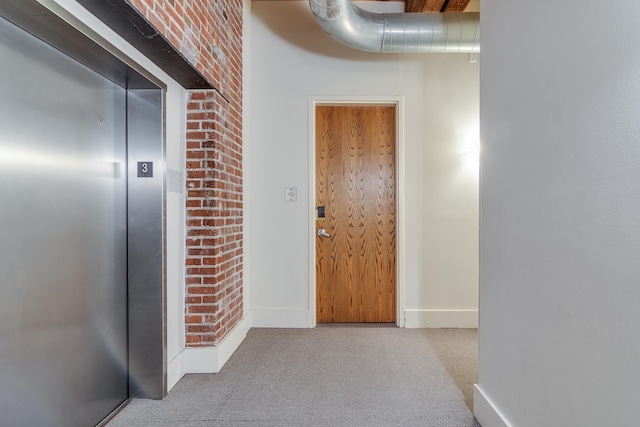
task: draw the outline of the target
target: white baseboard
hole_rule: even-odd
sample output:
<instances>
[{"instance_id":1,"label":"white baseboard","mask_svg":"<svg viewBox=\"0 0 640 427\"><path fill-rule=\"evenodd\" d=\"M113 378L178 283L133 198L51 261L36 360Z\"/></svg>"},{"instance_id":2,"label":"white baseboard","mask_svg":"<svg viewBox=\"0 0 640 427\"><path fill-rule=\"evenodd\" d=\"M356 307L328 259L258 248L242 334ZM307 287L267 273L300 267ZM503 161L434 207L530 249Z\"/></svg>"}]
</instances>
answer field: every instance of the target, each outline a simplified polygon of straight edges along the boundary
<instances>
[{"instance_id":1,"label":"white baseboard","mask_svg":"<svg viewBox=\"0 0 640 427\"><path fill-rule=\"evenodd\" d=\"M184 348L181 352L176 355L173 359L168 362L167 371L167 391L170 391L181 378L185 375L184 364L184 360L183 356Z\"/></svg>"},{"instance_id":2,"label":"white baseboard","mask_svg":"<svg viewBox=\"0 0 640 427\"><path fill-rule=\"evenodd\" d=\"M506 419L502 413L486 395L477 384L474 386L473 409L474 415L482 427L513 427Z\"/></svg>"},{"instance_id":3,"label":"white baseboard","mask_svg":"<svg viewBox=\"0 0 640 427\"><path fill-rule=\"evenodd\" d=\"M478 328L478 310L405 310L405 328Z\"/></svg>"},{"instance_id":4,"label":"white baseboard","mask_svg":"<svg viewBox=\"0 0 640 427\"><path fill-rule=\"evenodd\" d=\"M252 319L252 327L261 328L309 328L309 310L269 309L251 309Z\"/></svg>"},{"instance_id":5,"label":"white baseboard","mask_svg":"<svg viewBox=\"0 0 640 427\"><path fill-rule=\"evenodd\" d=\"M195 347L185 348L182 353L184 373L218 373L245 338L251 326L251 313L247 313L245 316L221 342L216 347Z\"/></svg>"}]
</instances>

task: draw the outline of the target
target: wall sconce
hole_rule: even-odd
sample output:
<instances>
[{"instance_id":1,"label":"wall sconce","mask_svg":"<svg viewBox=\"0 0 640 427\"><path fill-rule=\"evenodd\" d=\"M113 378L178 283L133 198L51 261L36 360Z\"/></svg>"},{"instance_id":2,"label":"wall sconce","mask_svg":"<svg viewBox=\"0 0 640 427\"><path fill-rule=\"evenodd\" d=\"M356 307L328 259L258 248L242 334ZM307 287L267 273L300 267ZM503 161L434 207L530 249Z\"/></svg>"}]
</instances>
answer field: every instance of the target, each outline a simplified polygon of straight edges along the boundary
<instances>
[{"instance_id":1,"label":"wall sconce","mask_svg":"<svg viewBox=\"0 0 640 427\"><path fill-rule=\"evenodd\" d=\"M478 134L479 133L475 132L467 138L463 146L463 158L465 159L464 163L470 168L474 170L478 169L480 160L480 143Z\"/></svg>"}]
</instances>

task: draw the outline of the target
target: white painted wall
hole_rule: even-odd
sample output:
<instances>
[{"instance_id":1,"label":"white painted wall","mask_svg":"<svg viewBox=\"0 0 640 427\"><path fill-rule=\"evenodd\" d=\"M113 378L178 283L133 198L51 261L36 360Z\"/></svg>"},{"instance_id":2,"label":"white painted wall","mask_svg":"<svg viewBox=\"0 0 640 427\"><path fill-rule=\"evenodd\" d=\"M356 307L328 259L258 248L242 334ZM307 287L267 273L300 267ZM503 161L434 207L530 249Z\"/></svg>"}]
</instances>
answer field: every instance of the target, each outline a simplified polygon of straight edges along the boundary
<instances>
[{"instance_id":1,"label":"white painted wall","mask_svg":"<svg viewBox=\"0 0 640 427\"><path fill-rule=\"evenodd\" d=\"M638 425L637 405L640 400L640 204L640 23L640 9L636 0L617 0L614 7L602 7L602 2L578 0L523 2L497 0L482 2L481 129L482 136L481 283L479 381L474 410L483 426L626 426Z\"/></svg>"},{"instance_id":2,"label":"white painted wall","mask_svg":"<svg viewBox=\"0 0 640 427\"><path fill-rule=\"evenodd\" d=\"M309 231L311 211L309 203L309 102L311 96L404 96L404 126L405 162L404 166L405 212L405 304L406 327L443 326L473 326L477 325L478 261L478 167L464 151L478 139L478 63L469 63L467 55L421 55L373 54L355 51L342 46L323 33L315 21L306 2L259 1L252 3L251 40L250 150L246 155L250 181L248 217L251 244L245 248L248 253L253 326L304 327L309 326ZM362 7L402 11L403 3L381 2L373 3L359 2ZM298 203L284 203L284 187L298 187Z\"/></svg>"},{"instance_id":3,"label":"white painted wall","mask_svg":"<svg viewBox=\"0 0 640 427\"><path fill-rule=\"evenodd\" d=\"M184 291L185 219L184 215L185 205L184 193L168 192L166 204L167 238L167 356L168 366L168 385L170 389L185 373L182 358L184 347ZM143 67L167 86L166 99L166 166L171 169L182 172L184 177L186 124L186 92L181 86L125 41L107 27L74 0L54 0L60 5L85 24L89 25L95 31Z\"/></svg>"},{"instance_id":4,"label":"white painted wall","mask_svg":"<svg viewBox=\"0 0 640 427\"><path fill-rule=\"evenodd\" d=\"M250 116L251 110L249 106L252 98L251 79L252 72L251 61L251 0L243 0L243 41L242 60L243 78L242 82L243 106L243 132L243 137L242 152L245 159L249 158L251 150ZM243 214L243 229L244 233L243 240L244 247L243 260L244 265L243 274L243 306L244 316L250 316L251 270L245 267L251 264L250 253L246 248L251 247L251 228L250 214L251 199L250 195L251 181L251 174L249 173L248 162L243 163L243 205L244 209Z\"/></svg>"}]
</instances>

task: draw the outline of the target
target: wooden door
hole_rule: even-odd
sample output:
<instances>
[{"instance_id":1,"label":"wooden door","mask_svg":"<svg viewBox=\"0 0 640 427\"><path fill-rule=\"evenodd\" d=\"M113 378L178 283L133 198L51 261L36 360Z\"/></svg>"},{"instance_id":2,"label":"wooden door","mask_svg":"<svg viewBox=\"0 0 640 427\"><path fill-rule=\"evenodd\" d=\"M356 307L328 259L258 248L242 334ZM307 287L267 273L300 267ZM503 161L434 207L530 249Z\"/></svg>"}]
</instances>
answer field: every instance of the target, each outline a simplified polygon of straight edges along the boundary
<instances>
[{"instance_id":1,"label":"wooden door","mask_svg":"<svg viewBox=\"0 0 640 427\"><path fill-rule=\"evenodd\" d=\"M322 209L316 210L316 230L324 228L330 237L316 236L316 300L317 322L396 322L396 196L395 155L396 117L395 106L351 106L316 106L316 202L318 207L324 207L324 219L318 214Z\"/></svg>"}]
</instances>

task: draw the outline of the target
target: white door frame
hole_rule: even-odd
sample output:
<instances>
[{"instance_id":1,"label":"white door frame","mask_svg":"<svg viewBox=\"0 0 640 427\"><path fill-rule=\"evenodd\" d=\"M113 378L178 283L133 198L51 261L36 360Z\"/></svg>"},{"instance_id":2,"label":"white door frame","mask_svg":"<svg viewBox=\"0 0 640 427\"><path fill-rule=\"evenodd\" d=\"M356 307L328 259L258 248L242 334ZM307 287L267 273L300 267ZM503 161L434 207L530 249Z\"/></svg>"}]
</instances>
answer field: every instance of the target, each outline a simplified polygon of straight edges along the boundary
<instances>
[{"instance_id":1,"label":"white door frame","mask_svg":"<svg viewBox=\"0 0 640 427\"><path fill-rule=\"evenodd\" d=\"M316 327L316 195L316 150L315 129L316 125L315 112L317 105L394 105L396 109L396 214L396 244L397 250L396 257L396 326L404 327L405 264L405 235L404 198L404 115L403 104L404 98L400 96L311 96L309 103L309 206L309 296L309 328Z\"/></svg>"}]
</instances>

